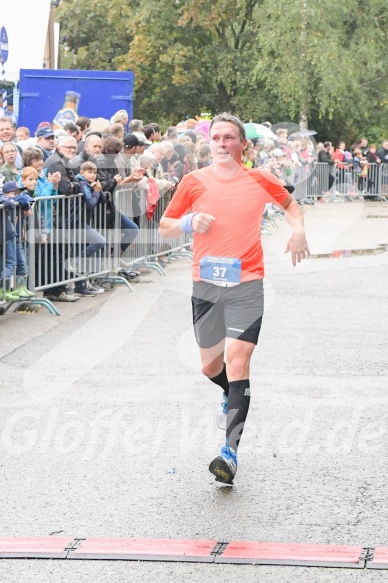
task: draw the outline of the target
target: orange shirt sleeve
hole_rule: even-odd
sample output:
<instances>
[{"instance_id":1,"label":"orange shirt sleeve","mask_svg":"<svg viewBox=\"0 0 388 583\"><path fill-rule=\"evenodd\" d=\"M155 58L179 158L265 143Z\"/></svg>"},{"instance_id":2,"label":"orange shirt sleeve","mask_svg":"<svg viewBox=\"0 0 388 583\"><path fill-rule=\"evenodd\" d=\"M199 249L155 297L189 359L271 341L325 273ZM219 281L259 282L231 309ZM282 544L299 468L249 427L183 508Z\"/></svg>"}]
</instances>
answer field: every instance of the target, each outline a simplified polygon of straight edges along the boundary
<instances>
[{"instance_id":1,"label":"orange shirt sleeve","mask_svg":"<svg viewBox=\"0 0 388 583\"><path fill-rule=\"evenodd\" d=\"M259 169L261 170L256 170L256 174L255 178L264 189L267 193L267 197L266 203L276 204L277 206L281 206L284 201L290 196L289 193L280 182L269 170L265 169ZM255 173L255 170L251 171Z\"/></svg>"},{"instance_id":2,"label":"orange shirt sleeve","mask_svg":"<svg viewBox=\"0 0 388 583\"><path fill-rule=\"evenodd\" d=\"M186 214L190 210L192 206L191 191L193 184L193 180L189 173L182 178L182 179L172 199L168 205L165 211L163 216L171 218L179 218Z\"/></svg>"}]
</instances>

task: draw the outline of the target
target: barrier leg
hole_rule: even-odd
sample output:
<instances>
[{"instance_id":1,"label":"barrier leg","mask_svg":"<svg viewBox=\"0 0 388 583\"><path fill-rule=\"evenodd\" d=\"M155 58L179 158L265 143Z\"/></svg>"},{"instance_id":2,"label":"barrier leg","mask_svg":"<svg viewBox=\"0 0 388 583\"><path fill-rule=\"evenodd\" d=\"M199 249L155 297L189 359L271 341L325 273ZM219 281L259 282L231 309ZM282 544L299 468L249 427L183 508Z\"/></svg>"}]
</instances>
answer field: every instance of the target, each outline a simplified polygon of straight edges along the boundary
<instances>
[{"instance_id":1,"label":"barrier leg","mask_svg":"<svg viewBox=\"0 0 388 583\"><path fill-rule=\"evenodd\" d=\"M167 275L165 270L158 264L154 262L147 261L144 261L140 262L134 262L133 265L133 269L136 270L136 267L142 267L140 266L148 267L155 270L156 271L162 276L166 276Z\"/></svg>"},{"instance_id":2,"label":"barrier leg","mask_svg":"<svg viewBox=\"0 0 388 583\"><path fill-rule=\"evenodd\" d=\"M131 292L135 292L135 289L130 284L127 280L127 279L117 274L110 274L112 275L108 275L101 278L95 278L102 282L109 282L113 284L120 284L124 283Z\"/></svg>"}]
</instances>

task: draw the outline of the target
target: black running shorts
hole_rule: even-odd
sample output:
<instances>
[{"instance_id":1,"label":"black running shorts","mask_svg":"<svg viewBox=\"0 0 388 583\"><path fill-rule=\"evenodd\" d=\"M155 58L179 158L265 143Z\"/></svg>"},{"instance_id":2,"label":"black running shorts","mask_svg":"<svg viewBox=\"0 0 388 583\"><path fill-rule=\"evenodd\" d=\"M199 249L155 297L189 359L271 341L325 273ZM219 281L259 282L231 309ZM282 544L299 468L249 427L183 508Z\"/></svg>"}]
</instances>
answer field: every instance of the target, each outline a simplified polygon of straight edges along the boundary
<instances>
[{"instance_id":1,"label":"black running shorts","mask_svg":"<svg viewBox=\"0 0 388 583\"><path fill-rule=\"evenodd\" d=\"M233 287L222 287L202 281L193 281L192 307L194 330L198 345L202 348L209 348L217 344L226 337L238 339L257 344L263 315L264 307L263 279L242 283Z\"/></svg>"}]
</instances>

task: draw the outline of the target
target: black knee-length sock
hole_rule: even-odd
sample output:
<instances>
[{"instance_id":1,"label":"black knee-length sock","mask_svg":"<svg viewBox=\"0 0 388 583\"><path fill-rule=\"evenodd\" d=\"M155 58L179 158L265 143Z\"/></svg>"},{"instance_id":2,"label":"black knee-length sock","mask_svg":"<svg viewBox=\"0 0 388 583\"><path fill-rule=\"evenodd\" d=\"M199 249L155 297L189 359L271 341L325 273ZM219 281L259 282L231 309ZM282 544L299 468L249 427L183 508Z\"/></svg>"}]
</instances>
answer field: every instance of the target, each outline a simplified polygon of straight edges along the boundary
<instances>
[{"instance_id":1,"label":"black knee-length sock","mask_svg":"<svg viewBox=\"0 0 388 583\"><path fill-rule=\"evenodd\" d=\"M228 410L227 417L226 434L227 442L230 448L237 451L250 405L250 383L248 378L243 380L230 382L229 385Z\"/></svg>"},{"instance_id":2,"label":"black knee-length sock","mask_svg":"<svg viewBox=\"0 0 388 583\"><path fill-rule=\"evenodd\" d=\"M214 377L209 379L211 381L221 387L224 391L227 397L229 393L229 384L226 373L226 365L224 362L224 366L222 371L218 375Z\"/></svg>"}]
</instances>

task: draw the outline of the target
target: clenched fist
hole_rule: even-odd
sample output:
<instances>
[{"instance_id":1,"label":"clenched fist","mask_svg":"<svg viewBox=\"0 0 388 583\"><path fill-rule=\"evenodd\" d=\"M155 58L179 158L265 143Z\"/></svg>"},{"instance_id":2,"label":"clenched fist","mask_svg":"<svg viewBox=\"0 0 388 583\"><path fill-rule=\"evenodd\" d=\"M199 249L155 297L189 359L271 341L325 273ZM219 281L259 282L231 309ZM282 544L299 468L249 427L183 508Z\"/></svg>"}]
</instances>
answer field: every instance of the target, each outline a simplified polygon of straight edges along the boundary
<instances>
[{"instance_id":1,"label":"clenched fist","mask_svg":"<svg viewBox=\"0 0 388 583\"><path fill-rule=\"evenodd\" d=\"M194 232L201 234L205 234L208 230L210 228L211 222L217 220L212 215L205 213L198 213L193 217L192 222L192 227Z\"/></svg>"}]
</instances>

